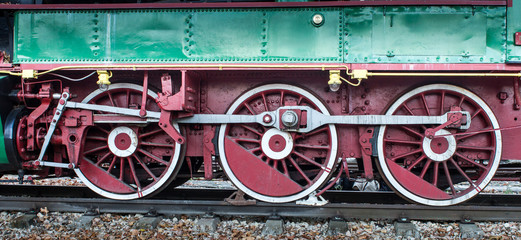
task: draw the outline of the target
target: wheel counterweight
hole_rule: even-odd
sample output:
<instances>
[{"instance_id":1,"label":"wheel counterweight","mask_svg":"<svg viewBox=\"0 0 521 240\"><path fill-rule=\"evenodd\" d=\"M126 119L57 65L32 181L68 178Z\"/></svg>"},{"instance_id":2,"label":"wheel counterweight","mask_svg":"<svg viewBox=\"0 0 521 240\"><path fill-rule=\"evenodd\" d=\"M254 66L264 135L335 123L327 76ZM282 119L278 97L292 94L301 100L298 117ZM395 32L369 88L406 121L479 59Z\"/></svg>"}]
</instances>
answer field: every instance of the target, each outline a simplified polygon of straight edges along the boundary
<instances>
[{"instance_id":1,"label":"wheel counterweight","mask_svg":"<svg viewBox=\"0 0 521 240\"><path fill-rule=\"evenodd\" d=\"M86 131L84 142L79 162L79 167L75 169L76 173L87 186L99 194L108 198L124 200L136 199L157 193L169 184L175 177L180 168L181 150L182 146L177 143L155 123L144 125L131 124L121 125L107 123L105 124L97 124ZM108 91L95 91L84 99L84 103L139 109L142 99L142 87L134 84L113 84ZM152 111L159 111L159 108L153 99L158 96L149 90L145 109ZM179 126L175 123L174 127L179 130Z\"/></svg>"},{"instance_id":2,"label":"wheel counterweight","mask_svg":"<svg viewBox=\"0 0 521 240\"><path fill-rule=\"evenodd\" d=\"M289 202L302 198L319 188L328 178L334 166L337 152L337 133L334 125L326 125L308 133L288 132L266 127L259 124L222 124L219 133L219 147L221 163L225 172L229 178L240 190L257 199L269 202ZM314 95L303 89L294 86L282 84L272 84L258 87L243 94L232 105L226 114L246 114L253 115L268 111L272 111L284 106L308 106L325 114L329 114L327 109Z\"/></svg>"},{"instance_id":3,"label":"wheel counterweight","mask_svg":"<svg viewBox=\"0 0 521 240\"><path fill-rule=\"evenodd\" d=\"M426 136L425 131L436 126L424 125L381 126L378 135L378 158L380 170L387 183L398 193L409 200L426 205L439 206L445 206L457 204L467 200L478 194L490 181L498 168L502 149L502 143L500 131L498 122L492 111L484 101L473 93L460 87L444 84L434 84L417 88L407 93L394 102L385 115L409 115L428 116L441 115L449 111L452 106L471 113L471 124L469 129L463 130L448 128L439 130L432 139ZM466 132L470 134L461 134Z\"/></svg>"}]
</instances>

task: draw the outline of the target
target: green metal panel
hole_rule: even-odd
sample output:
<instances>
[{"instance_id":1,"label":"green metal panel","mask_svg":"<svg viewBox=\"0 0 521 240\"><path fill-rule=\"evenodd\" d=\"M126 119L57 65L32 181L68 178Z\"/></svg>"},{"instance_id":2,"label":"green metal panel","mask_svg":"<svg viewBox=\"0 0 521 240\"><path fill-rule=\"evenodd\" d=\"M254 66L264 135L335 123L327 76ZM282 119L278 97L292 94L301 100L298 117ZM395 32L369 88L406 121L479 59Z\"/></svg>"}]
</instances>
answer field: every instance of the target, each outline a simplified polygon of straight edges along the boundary
<instances>
[{"instance_id":1,"label":"green metal panel","mask_svg":"<svg viewBox=\"0 0 521 240\"><path fill-rule=\"evenodd\" d=\"M9 162L7 158L6 149L5 151L4 134L3 126L4 125L0 124L0 164L9 164ZM0 120L0 122L3 122L1 119Z\"/></svg>"},{"instance_id":2,"label":"green metal panel","mask_svg":"<svg viewBox=\"0 0 521 240\"><path fill-rule=\"evenodd\" d=\"M504 39L505 29L505 7L499 7L407 7L402 6L397 7L388 6L384 7L358 7L345 9L346 18L346 61L358 63L492 63L504 62L505 43Z\"/></svg>"},{"instance_id":3,"label":"green metal panel","mask_svg":"<svg viewBox=\"0 0 521 240\"><path fill-rule=\"evenodd\" d=\"M521 0L512 0L512 7L507 7L507 33L506 37L507 41L507 61L521 61L521 46L514 45L514 36L516 32L521 32Z\"/></svg>"},{"instance_id":4,"label":"green metal panel","mask_svg":"<svg viewBox=\"0 0 521 240\"><path fill-rule=\"evenodd\" d=\"M14 63L30 63L63 62L77 63L98 62L342 62L343 46L341 39L343 32L343 21L340 9L332 8L252 9L184 9L71 11L22 11L15 14L15 42ZM321 13L326 20L322 26L316 27L311 24L311 18L316 13Z\"/></svg>"}]
</instances>

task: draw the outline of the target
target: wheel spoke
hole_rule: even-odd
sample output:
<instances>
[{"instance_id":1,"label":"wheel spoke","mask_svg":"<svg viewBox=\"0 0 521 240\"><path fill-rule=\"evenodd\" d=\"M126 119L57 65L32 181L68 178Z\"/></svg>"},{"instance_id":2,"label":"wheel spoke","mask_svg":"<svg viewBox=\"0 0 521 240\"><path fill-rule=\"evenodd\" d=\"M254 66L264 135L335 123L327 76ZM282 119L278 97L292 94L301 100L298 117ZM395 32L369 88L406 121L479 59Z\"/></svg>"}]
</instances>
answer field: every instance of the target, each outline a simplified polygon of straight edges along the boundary
<instances>
[{"instance_id":1,"label":"wheel spoke","mask_svg":"<svg viewBox=\"0 0 521 240\"><path fill-rule=\"evenodd\" d=\"M422 151L422 149L418 149L416 150L411 152L407 152L389 159L389 160L393 161L397 161L395 160L408 156L413 155L419 153L423 152Z\"/></svg>"},{"instance_id":2,"label":"wheel spoke","mask_svg":"<svg viewBox=\"0 0 521 240\"><path fill-rule=\"evenodd\" d=\"M86 139L87 140L103 141L107 141L107 138L103 137L93 136L87 136Z\"/></svg>"},{"instance_id":3,"label":"wheel spoke","mask_svg":"<svg viewBox=\"0 0 521 240\"><path fill-rule=\"evenodd\" d=\"M155 180L153 181L157 181L158 179L146 165L137 155L133 155L134 157L143 168L148 174L150 176Z\"/></svg>"},{"instance_id":4,"label":"wheel spoke","mask_svg":"<svg viewBox=\"0 0 521 240\"><path fill-rule=\"evenodd\" d=\"M261 142L261 140L257 139L248 138L238 137L231 137L229 138L236 142L242 142L251 143L255 143L260 144Z\"/></svg>"},{"instance_id":5,"label":"wheel spoke","mask_svg":"<svg viewBox=\"0 0 521 240\"><path fill-rule=\"evenodd\" d=\"M130 167L130 171L132 172L132 177L137 187L137 190L140 191L141 189L141 185L137 176L136 173L135 167L133 161L132 162L131 158L128 157L126 158Z\"/></svg>"},{"instance_id":6,"label":"wheel spoke","mask_svg":"<svg viewBox=\"0 0 521 240\"><path fill-rule=\"evenodd\" d=\"M432 180L433 178L432 184L435 186L437 186L438 180L439 166L439 162L434 162L433 169L433 173Z\"/></svg>"},{"instance_id":7,"label":"wheel spoke","mask_svg":"<svg viewBox=\"0 0 521 240\"><path fill-rule=\"evenodd\" d=\"M310 179L308 177L298 165L294 159L290 156L288 158L299 174L305 179L308 184L311 184L312 183Z\"/></svg>"},{"instance_id":8,"label":"wheel spoke","mask_svg":"<svg viewBox=\"0 0 521 240\"><path fill-rule=\"evenodd\" d=\"M447 179L449 185L451 189L453 195L456 195L456 191L454 187L453 180L452 182L451 176L449 172L448 165L447 167L447 163L448 162L444 161L442 163L444 169L445 175Z\"/></svg>"},{"instance_id":9,"label":"wheel spoke","mask_svg":"<svg viewBox=\"0 0 521 240\"><path fill-rule=\"evenodd\" d=\"M457 141L465 139L481 134L486 134L490 133L487 131L493 131L491 128L490 130L484 129L486 130L481 130L485 132L481 132L469 133L465 135L462 135L456 136Z\"/></svg>"},{"instance_id":10,"label":"wheel spoke","mask_svg":"<svg viewBox=\"0 0 521 240\"><path fill-rule=\"evenodd\" d=\"M141 142L140 144L144 146L151 146L165 148L172 148L174 144L170 143L163 143L147 142Z\"/></svg>"},{"instance_id":11,"label":"wheel spoke","mask_svg":"<svg viewBox=\"0 0 521 240\"><path fill-rule=\"evenodd\" d=\"M324 127L316 129L310 132L297 135L294 139L294 141L300 140L300 139L316 135L317 134L324 133L322 132L327 132L328 130L327 126L324 126Z\"/></svg>"},{"instance_id":12,"label":"wheel spoke","mask_svg":"<svg viewBox=\"0 0 521 240\"><path fill-rule=\"evenodd\" d=\"M325 150L329 150L330 148L330 146L317 145L303 144L295 144L294 147L305 148L312 149Z\"/></svg>"},{"instance_id":13,"label":"wheel spoke","mask_svg":"<svg viewBox=\"0 0 521 240\"><path fill-rule=\"evenodd\" d=\"M463 95L461 95L461 97L459 101L458 105L461 109L463 103L465 99L465 96Z\"/></svg>"},{"instance_id":14,"label":"wheel spoke","mask_svg":"<svg viewBox=\"0 0 521 240\"><path fill-rule=\"evenodd\" d=\"M113 107L117 107L117 106L114 100L111 92L109 91L108 90L107 94L111 104L112 104Z\"/></svg>"},{"instance_id":15,"label":"wheel spoke","mask_svg":"<svg viewBox=\"0 0 521 240\"><path fill-rule=\"evenodd\" d=\"M483 108L482 110L481 108L476 111L476 112L472 114L471 119L473 119L477 116L479 116L477 115L483 112Z\"/></svg>"},{"instance_id":16,"label":"wheel spoke","mask_svg":"<svg viewBox=\"0 0 521 240\"><path fill-rule=\"evenodd\" d=\"M117 156L114 156L112 159L111 163L107 171L107 172L111 173L110 172L114 167L117 160Z\"/></svg>"},{"instance_id":17,"label":"wheel spoke","mask_svg":"<svg viewBox=\"0 0 521 240\"><path fill-rule=\"evenodd\" d=\"M428 170L430 165L433 161L431 159L427 159L427 161L424 166L420 175L420 178L423 179L427 171Z\"/></svg>"},{"instance_id":18,"label":"wheel spoke","mask_svg":"<svg viewBox=\"0 0 521 240\"><path fill-rule=\"evenodd\" d=\"M300 153L295 151L294 154L301 158L302 159L320 168L323 168L323 166L316 162L304 155Z\"/></svg>"},{"instance_id":19,"label":"wheel spoke","mask_svg":"<svg viewBox=\"0 0 521 240\"><path fill-rule=\"evenodd\" d=\"M138 151L149 157L154 160L162 164L167 165L168 165L168 162L166 162L160 158L156 156L149 152L142 149L138 149Z\"/></svg>"},{"instance_id":20,"label":"wheel spoke","mask_svg":"<svg viewBox=\"0 0 521 240\"><path fill-rule=\"evenodd\" d=\"M253 109L251 109L251 106L247 103L246 102L244 103L243 104L250 113L250 114L255 115L255 113Z\"/></svg>"},{"instance_id":21,"label":"wheel spoke","mask_svg":"<svg viewBox=\"0 0 521 240\"><path fill-rule=\"evenodd\" d=\"M120 171L119 180L122 181L124 176L125 164L125 159L123 158L119 158L120 160Z\"/></svg>"},{"instance_id":22,"label":"wheel spoke","mask_svg":"<svg viewBox=\"0 0 521 240\"><path fill-rule=\"evenodd\" d=\"M281 91L280 94L280 103L281 105L280 104L281 107L285 106L284 103L284 91Z\"/></svg>"},{"instance_id":23,"label":"wheel spoke","mask_svg":"<svg viewBox=\"0 0 521 240\"><path fill-rule=\"evenodd\" d=\"M285 175L289 177L289 173L287 165L285 159L282 159L281 161L283 168L284 172L284 176Z\"/></svg>"},{"instance_id":24,"label":"wheel spoke","mask_svg":"<svg viewBox=\"0 0 521 240\"><path fill-rule=\"evenodd\" d=\"M100 147L94 148L84 152L85 155L91 154L97 152L107 149L109 148L107 147L109 146L105 145Z\"/></svg>"},{"instance_id":25,"label":"wheel spoke","mask_svg":"<svg viewBox=\"0 0 521 240\"><path fill-rule=\"evenodd\" d=\"M440 111L439 115L441 115L445 113L444 109L445 95L445 91L443 91L441 92L440 103Z\"/></svg>"},{"instance_id":26,"label":"wheel spoke","mask_svg":"<svg viewBox=\"0 0 521 240\"><path fill-rule=\"evenodd\" d=\"M397 139L384 139L385 142L394 143L402 144L413 145L422 145L422 141L405 140Z\"/></svg>"},{"instance_id":27,"label":"wheel spoke","mask_svg":"<svg viewBox=\"0 0 521 240\"><path fill-rule=\"evenodd\" d=\"M127 108L130 108L130 91L131 90L127 89L126 94L126 104Z\"/></svg>"},{"instance_id":28,"label":"wheel spoke","mask_svg":"<svg viewBox=\"0 0 521 240\"><path fill-rule=\"evenodd\" d=\"M149 132L141 134L139 136L140 139L145 138L149 136L150 136L160 133L164 132L164 130L160 128L159 129Z\"/></svg>"},{"instance_id":29,"label":"wheel spoke","mask_svg":"<svg viewBox=\"0 0 521 240\"><path fill-rule=\"evenodd\" d=\"M468 181L471 186L475 187L474 183L473 182L470 178L461 168L455 161L453 158L450 158L449 160L452 164L463 177Z\"/></svg>"},{"instance_id":30,"label":"wheel spoke","mask_svg":"<svg viewBox=\"0 0 521 240\"><path fill-rule=\"evenodd\" d=\"M423 160L426 159L426 155L424 154L423 154L411 164L409 165L407 169L410 170L412 169L419 163Z\"/></svg>"},{"instance_id":31,"label":"wheel spoke","mask_svg":"<svg viewBox=\"0 0 521 240\"><path fill-rule=\"evenodd\" d=\"M262 133L261 133L257 130L251 127L244 124L241 124L240 126L250 131L251 132L255 133L257 135L262 136Z\"/></svg>"},{"instance_id":32,"label":"wheel spoke","mask_svg":"<svg viewBox=\"0 0 521 240\"><path fill-rule=\"evenodd\" d=\"M485 170L489 169L487 167L468 158L457 152L454 154L456 155L463 160L474 165L483 169Z\"/></svg>"},{"instance_id":33,"label":"wheel spoke","mask_svg":"<svg viewBox=\"0 0 521 240\"><path fill-rule=\"evenodd\" d=\"M263 92L261 95L264 103L265 109L265 111L269 111L268 107L268 103L267 102L265 93Z\"/></svg>"},{"instance_id":34,"label":"wheel spoke","mask_svg":"<svg viewBox=\"0 0 521 240\"><path fill-rule=\"evenodd\" d=\"M413 134L421 138L422 138L425 136L419 132L412 129L408 127L404 126L401 126L399 127L407 131L408 132Z\"/></svg>"},{"instance_id":35,"label":"wheel spoke","mask_svg":"<svg viewBox=\"0 0 521 240\"><path fill-rule=\"evenodd\" d=\"M431 115L430 112L429 108L427 104L427 102L425 98L425 94L421 94L421 98L425 109L428 117L429 116Z\"/></svg>"},{"instance_id":36,"label":"wheel spoke","mask_svg":"<svg viewBox=\"0 0 521 240\"><path fill-rule=\"evenodd\" d=\"M106 159L112 154L111 152L107 152L102 158L98 159L98 160L96 164L97 166L101 166L101 162L102 164L105 160Z\"/></svg>"},{"instance_id":37,"label":"wheel spoke","mask_svg":"<svg viewBox=\"0 0 521 240\"><path fill-rule=\"evenodd\" d=\"M404 103L402 106L410 115L415 115L409 107Z\"/></svg>"},{"instance_id":38,"label":"wheel spoke","mask_svg":"<svg viewBox=\"0 0 521 240\"><path fill-rule=\"evenodd\" d=\"M493 147L488 147L472 146L458 145L458 148L472 150L489 151L495 151L495 148Z\"/></svg>"}]
</instances>

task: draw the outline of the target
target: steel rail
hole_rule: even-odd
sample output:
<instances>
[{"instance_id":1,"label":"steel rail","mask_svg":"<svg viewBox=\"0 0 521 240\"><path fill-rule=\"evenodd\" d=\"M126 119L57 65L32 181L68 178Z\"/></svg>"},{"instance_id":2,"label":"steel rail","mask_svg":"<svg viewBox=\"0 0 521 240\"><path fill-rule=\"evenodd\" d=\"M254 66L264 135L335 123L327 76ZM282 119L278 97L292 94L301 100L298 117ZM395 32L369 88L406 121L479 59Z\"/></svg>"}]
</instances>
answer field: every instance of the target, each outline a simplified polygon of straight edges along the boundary
<instances>
[{"instance_id":1,"label":"steel rail","mask_svg":"<svg viewBox=\"0 0 521 240\"><path fill-rule=\"evenodd\" d=\"M318 218L342 217L348 219L398 219L452 221L466 220L479 221L521 221L521 207L495 206L466 206L434 207L410 204L377 204L355 203L331 203L320 207L297 205L293 203L274 204L259 202L255 205L245 206L232 206L223 201L189 200L165 200L151 199L123 201L95 198L55 198L33 197L12 197L0 196L0 209L4 211L28 211L42 208L46 208L50 211L63 212L87 212L96 211L102 213L135 214L146 214L152 210L163 215L199 215L212 214L222 216L268 216Z\"/></svg>"},{"instance_id":2,"label":"steel rail","mask_svg":"<svg viewBox=\"0 0 521 240\"><path fill-rule=\"evenodd\" d=\"M222 197L224 193L229 193L233 190L226 190L219 195L211 195L222 190L195 189L174 189L171 193L177 193L175 199L143 199L127 201L123 201L94 197L89 194L78 194L82 197L45 197L23 196L0 196L0 211L28 211L47 207L48 211L67 212L89 212L96 211L103 213L136 214L136 213L145 214L153 210L162 215L198 215L211 214L223 216L268 216L318 218L342 217L348 219L398 219L452 221L466 220L479 221L521 221L521 205L518 200L519 196L509 195L481 194L464 205L445 207L433 207L406 203L390 192L378 192L374 193L358 192L328 191L326 197L332 198L333 202L320 207L299 205L294 203L274 204L261 202L248 206L234 206L215 198ZM352 203L360 198L365 199L373 199L371 203ZM81 187L75 187L73 192L80 193L88 189ZM204 200L204 194L210 194L210 200ZM195 196L201 200L186 200ZM343 199L347 200L343 203L335 202ZM39 191L50 188L42 187ZM57 190L61 187L53 187ZM367 197L373 195L377 197Z\"/></svg>"}]
</instances>

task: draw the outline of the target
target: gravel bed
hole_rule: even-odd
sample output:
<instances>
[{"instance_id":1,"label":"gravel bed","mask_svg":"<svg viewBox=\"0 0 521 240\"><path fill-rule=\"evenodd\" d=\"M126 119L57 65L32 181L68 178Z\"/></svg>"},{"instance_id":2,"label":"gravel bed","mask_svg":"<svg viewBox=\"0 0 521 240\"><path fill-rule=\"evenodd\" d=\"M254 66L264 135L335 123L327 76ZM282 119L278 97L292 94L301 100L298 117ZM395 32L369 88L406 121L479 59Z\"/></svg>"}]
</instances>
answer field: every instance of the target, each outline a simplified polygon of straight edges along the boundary
<instances>
[{"instance_id":1,"label":"gravel bed","mask_svg":"<svg viewBox=\"0 0 521 240\"><path fill-rule=\"evenodd\" d=\"M144 216L138 214L134 215L103 214L94 218L90 227L81 228L77 223L82 214L74 213L61 213L49 212L43 209L36 216L35 223L27 228L15 228L11 226L11 222L22 213L0 212L0 239L7 239L139 239L242 239L246 240L257 239L414 239L410 237L400 237L396 236L393 223L389 221L348 221L348 231L331 235L327 234L328 230L328 222L324 220L294 219L285 219L285 232L280 235L262 235L265 219L261 218L223 218L215 231L209 232L204 231L197 225L200 218L183 216L164 217L155 229L135 229L136 222ZM460 233L458 223L450 222L437 223L412 221L420 233L422 239L460 239ZM496 223L480 222L475 225L484 230L484 239L521 239L521 222L502 222Z\"/></svg>"},{"instance_id":2,"label":"gravel bed","mask_svg":"<svg viewBox=\"0 0 521 240\"><path fill-rule=\"evenodd\" d=\"M92 221L92 226L84 228L78 225L78 221L82 215L78 213L63 213L49 212L45 209L41 209L36 218L35 223L27 228L17 228L12 226L13 219L24 214L13 212L0 212L0 239L29 239L33 240L62 239L220 239L241 239L245 240L262 239L415 239L411 237L396 237L393 221L364 220L366 221L348 221L348 231L332 235L328 234L328 221L324 220L296 219L285 219L285 232L279 236L262 235L266 218L223 218L215 231L207 232L200 229L197 224L200 218L195 216L182 216L164 217L155 229L135 229L135 224L143 215L129 215L103 214ZM412 221L418 230L422 239L462 239L458 224L454 222L444 222ZM484 231L483 239L521 239L521 222L479 222L475 224ZM521 182L493 182L483 191L489 193L498 193L521 194ZM235 187L228 181L215 180L211 181L195 180L190 180L179 188L199 188L234 189ZM63 185L84 186L78 178L63 177L39 180L34 179L32 184L39 185ZM16 175L7 175L0 178L3 184L18 184L14 182L9 182L17 179Z\"/></svg>"}]
</instances>

